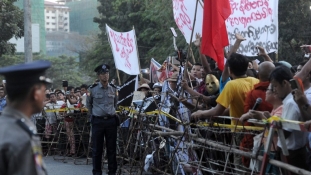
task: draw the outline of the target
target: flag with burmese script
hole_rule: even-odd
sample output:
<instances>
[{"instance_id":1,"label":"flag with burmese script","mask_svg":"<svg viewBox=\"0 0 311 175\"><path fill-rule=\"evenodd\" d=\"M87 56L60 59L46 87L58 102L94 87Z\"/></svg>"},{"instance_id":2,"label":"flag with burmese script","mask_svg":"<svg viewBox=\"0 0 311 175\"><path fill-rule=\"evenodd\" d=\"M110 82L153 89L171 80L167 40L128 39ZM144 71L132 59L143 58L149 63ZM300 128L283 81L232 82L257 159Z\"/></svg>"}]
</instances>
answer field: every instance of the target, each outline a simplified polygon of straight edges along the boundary
<instances>
[{"instance_id":1,"label":"flag with burmese script","mask_svg":"<svg viewBox=\"0 0 311 175\"><path fill-rule=\"evenodd\" d=\"M116 68L130 75L136 75L140 74L140 71L138 53L136 40L135 31L134 29L128 32L118 32L111 29L107 24L106 27L108 38L112 51Z\"/></svg>"}]
</instances>

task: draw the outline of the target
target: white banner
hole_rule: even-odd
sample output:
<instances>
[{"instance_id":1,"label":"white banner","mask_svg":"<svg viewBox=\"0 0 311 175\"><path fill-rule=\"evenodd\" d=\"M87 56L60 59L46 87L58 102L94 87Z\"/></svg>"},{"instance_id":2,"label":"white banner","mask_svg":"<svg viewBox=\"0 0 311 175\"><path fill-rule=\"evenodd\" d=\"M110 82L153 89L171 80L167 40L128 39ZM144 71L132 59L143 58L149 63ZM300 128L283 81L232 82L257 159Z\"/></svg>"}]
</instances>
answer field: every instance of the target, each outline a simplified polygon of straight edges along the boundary
<instances>
[{"instance_id":1,"label":"white banner","mask_svg":"<svg viewBox=\"0 0 311 175\"><path fill-rule=\"evenodd\" d=\"M185 38L187 43L190 43L191 36L192 30L194 30L192 39L192 43L196 39L195 37L196 33L199 33L202 37L202 33L203 13L203 9L202 4L203 6L202 0L199 0L198 6L197 9L197 13L195 25L194 29L193 27L193 23L195 15L196 1L197 0L172 0L173 4L173 9L174 17L176 24L181 32L184 36Z\"/></svg>"},{"instance_id":2,"label":"white banner","mask_svg":"<svg viewBox=\"0 0 311 175\"><path fill-rule=\"evenodd\" d=\"M106 28L111 47L113 54L116 68L130 75L138 75L140 72L138 57L138 53L136 44L136 40L135 33L134 29L128 32L117 32L113 30L107 25L106 24Z\"/></svg>"},{"instance_id":3,"label":"white banner","mask_svg":"<svg viewBox=\"0 0 311 175\"><path fill-rule=\"evenodd\" d=\"M277 51L278 47L278 0L230 0L231 9L232 13L226 21L226 23L228 34L230 46L234 45L235 39L235 34L240 33L246 40L242 42L237 52L249 56L254 56L258 53L255 47L257 45L261 46L269 53Z\"/></svg>"}]
</instances>

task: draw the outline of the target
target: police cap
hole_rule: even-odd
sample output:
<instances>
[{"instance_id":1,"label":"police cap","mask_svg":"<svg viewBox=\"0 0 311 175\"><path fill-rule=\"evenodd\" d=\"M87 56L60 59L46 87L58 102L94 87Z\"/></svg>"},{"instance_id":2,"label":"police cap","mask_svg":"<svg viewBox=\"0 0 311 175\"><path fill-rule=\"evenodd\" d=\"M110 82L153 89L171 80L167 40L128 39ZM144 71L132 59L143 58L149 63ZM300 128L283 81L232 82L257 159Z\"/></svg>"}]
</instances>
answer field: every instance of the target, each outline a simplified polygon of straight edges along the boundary
<instances>
[{"instance_id":1,"label":"police cap","mask_svg":"<svg viewBox=\"0 0 311 175\"><path fill-rule=\"evenodd\" d=\"M51 63L47 61L39 60L41 61L35 61L27 63L26 63L0 68L0 74L5 76L7 89L8 88L22 88L27 86L28 87L32 85L40 82L47 83L53 83L50 79L45 77L45 70L51 67Z\"/></svg>"},{"instance_id":2,"label":"police cap","mask_svg":"<svg viewBox=\"0 0 311 175\"><path fill-rule=\"evenodd\" d=\"M103 72L109 72L110 68L111 67L105 64L103 64L98 66L94 69L94 72L100 73Z\"/></svg>"}]
</instances>

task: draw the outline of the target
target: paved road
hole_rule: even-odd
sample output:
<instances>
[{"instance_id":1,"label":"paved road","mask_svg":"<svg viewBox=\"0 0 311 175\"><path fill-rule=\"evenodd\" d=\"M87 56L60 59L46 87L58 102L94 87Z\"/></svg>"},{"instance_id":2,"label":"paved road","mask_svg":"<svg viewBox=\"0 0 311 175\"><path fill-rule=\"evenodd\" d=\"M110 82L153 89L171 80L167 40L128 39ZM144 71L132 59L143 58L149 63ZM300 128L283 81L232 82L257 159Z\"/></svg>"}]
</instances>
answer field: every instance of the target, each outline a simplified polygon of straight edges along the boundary
<instances>
[{"instance_id":1,"label":"paved road","mask_svg":"<svg viewBox=\"0 0 311 175\"><path fill-rule=\"evenodd\" d=\"M84 164L82 165L76 165L74 164L74 160L69 158L66 159L65 163L61 160L54 160L53 156L48 156L50 157L45 157L44 160L47 167L48 175L91 175L92 173L92 166L91 164L87 165L85 165L85 161L87 159L81 159L81 164L83 160L84 162Z\"/></svg>"},{"instance_id":2,"label":"paved road","mask_svg":"<svg viewBox=\"0 0 311 175\"><path fill-rule=\"evenodd\" d=\"M73 159L68 157L67 156L66 160L55 160L53 156L47 156L49 157L44 157L44 159L47 169L48 175L92 175L92 164L88 163L90 164L86 165L86 159L79 159L78 158L79 162L76 161L76 164L75 164ZM103 175L106 175L107 168L107 164L105 164L104 167L103 171ZM129 174L124 172L121 174L124 175ZM149 173L145 173L144 171L143 175L147 175ZM132 174L136 174L134 170L133 170ZM64 157L55 157L59 159ZM124 166L128 169L131 169L127 166ZM78 164L80 165L75 165Z\"/></svg>"}]
</instances>

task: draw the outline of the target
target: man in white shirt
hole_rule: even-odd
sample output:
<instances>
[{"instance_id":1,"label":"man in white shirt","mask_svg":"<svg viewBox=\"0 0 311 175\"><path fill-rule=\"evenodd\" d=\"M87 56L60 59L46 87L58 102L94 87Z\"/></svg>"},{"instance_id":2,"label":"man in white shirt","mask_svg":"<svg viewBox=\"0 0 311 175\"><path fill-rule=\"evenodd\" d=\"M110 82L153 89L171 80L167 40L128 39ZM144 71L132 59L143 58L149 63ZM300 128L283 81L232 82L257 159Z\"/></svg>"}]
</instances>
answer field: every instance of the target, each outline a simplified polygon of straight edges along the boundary
<instances>
[{"instance_id":1,"label":"man in white shirt","mask_svg":"<svg viewBox=\"0 0 311 175\"><path fill-rule=\"evenodd\" d=\"M83 84L80 86L80 90L81 96L86 96L87 95L87 91L88 87L86 84Z\"/></svg>"},{"instance_id":2,"label":"man in white shirt","mask_svg":"<svg viewBox=\"0 0 311 175\"><path fill-rule=\"evenodd\" d=\"M47 111L50 110L55 110L60 109L64 102L62 101L57 101L56 94L54 93L50 93L50 98L49 102L45 105L44 109L45 111L46 117L45 136L46 138L50 138L50 135L56 131L57 127L57 119L58 111Z\"/></svg>"},{"instance_id":3,"label":"man in white shirt","mask_svg":"<svg viewBox=\"0 0 311 175\"><path fill-rule=\"evenodd\" d=\"M311 105L311 73L310 71L307 75L302 78L302 81L304 92L305 95L309 105ZM300 72L307 62L306 60L305 62L303 62L298 65L296 74ZM307 159L308 159L307 162L311 163L311 153L309 148ZM308 135L308 139L310 146L311 144L311 134L309 131ZM309 169L311 170L311 166ZM308 147L311 148L311 146ZM302 104L301 106L303 106Z\"/></svg>"},{"instance_id":4,"label":"man in white shirt","mask_svg":"<svg viewBox=\"0 0 311 175\"><path fill-rule=\"evenodd\" d=\"M310 73L302 79L303 86L304 90L304 94L305 94L308 100L309 104L311 104L311 77ZM306 64L306 60L305 62L303 62L298 65L296 74L301 71L305 64Z\"/></svg>"},{"instance_id":5,"label":"man in white shirt","mask_svg":"<svg viewBox=\"0 0 311 175\"><path fill-rule=\"evenodd\" d=\"M272 85L274 93L278 95L283 101L283 110L281 118L289 120L304 121L300 113L300 110L293 98L291 85L289 81L293 78L293 76L289 68L282 66L278 66L270 75L270 81ZM285 138L286 146L289 152L287 159L288 163L299 168L308 169L306 162L306 150L305 146L307 142L307 132L302 132L283 127ZM280 143L280 139L278 137L278 144L277 144L279 148L284 149ZM280 150L280 152L282 161L286 161L285 157Z\"/></svg>"}]
</instances>

